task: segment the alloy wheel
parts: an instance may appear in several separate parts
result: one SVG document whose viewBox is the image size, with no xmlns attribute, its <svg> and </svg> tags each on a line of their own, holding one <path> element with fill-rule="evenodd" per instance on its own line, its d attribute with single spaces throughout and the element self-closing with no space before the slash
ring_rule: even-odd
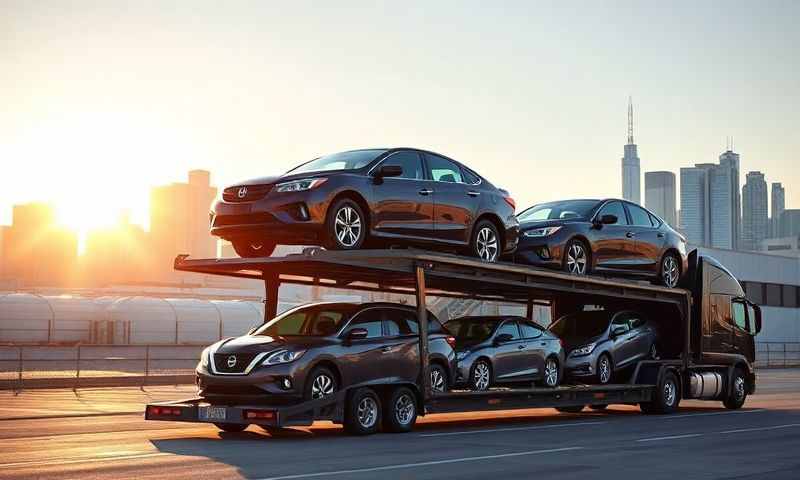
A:
<svg viewBox="0 0 800 480">
<path fill-rule="evenodd" d="M 474 387 L 478 390 L 484 390 L 488 389 L 490 381 L 490 370 L 488 365 L 483 361 L 477 363 L 474 369 L 473 374 L 473 381 Z"/>
<path fill-rule="evenodd" d="M 611 366 L 608 357 L 604 355 L 601 358 L 598 365 L 598 376 L 601 383 L 604 384 L 609 382 L 611 377 Z"/>
<path fill-rule="evenodd" d="M 677 389 L 676 385 L 673 380 L 669 380 L 664 383 L 664 393 L 663 391 L 664 399 L 664 406 L 671 407 L 675 404 Z"/>
<path fill-rule="evenodd" d="M 677 286 L 679 278 L 679 266 L 673 255 L 668 255 L 663 259 L 662 270 L 662 277 L 664 285 L 670 288 L 673 288 Z"/>
<path fill-rule="evenodd" d="M 437 392 L 445 392 L 445 380 L 440 370 L 435 368 L 430 370 L 430 379 L 431 387 L 432 391 Z"/>
<path fill-rule="evenodd" d="M 370 429 L 375 425 L 378 415 L 378 407 L 375 399 L 369 396 L 365 396 L 359 403 L 357 409 L 357 418 L 360 425 L 365 429 Z"/>
<path fill-rule="evenodd" d="M 484 261 L 493 262 L 497 258 L 498 250 L 498 241 L 495 232 L 489 227 L 483 227 L 478 232 L 476 239 L 476 248 L 478 256 Z"/>
<path fill-rule="evenodd" d="M 558 363 L 552 358 L 550 358 L 546 361 L 544 374 L 545 384 L 550 387 L 554 387 L 557 386 L 558 380 Z"/>
<path fill-rule="evenodd" d="M 575 242 L 569 246 L 567 253 L 567 269 L 569 273 L 580 275 L 586 274 L 588 258 L 584 247 L 581 243 Z"/>
<path fill-rule="evenodd" d="M 408 425 L 413 419 L 415 412 L 415 400 L 408 394 L 403 394 L 396 399 L 395 406 L 395 417 L 398 423 L 402 425 Z"/>
<path fill-rule="evenodd" d="M 744 398 L 745 394 L 745 381 L 741 376 L 737 376 L 734 381 L 734 393 L 736 401 L 740 401 Z"/>
<path fill-rule="evenodd" d="M 333 379 L 328 376 L 324 374 L 320 374 L 313 380 L 311 391 L 312 399 L 317 399 L 325 397 L 330 395 L 334 393 L 334 383 Z"/>
<path fill-rule="evenodd" d="M 346 205 L 337 211 L 335 218 L 335 234 L 337 239 L 342 246 L 349 248 L 356 245 L 360 237 L 362 229 L 362 222 L 359 214 L 352 206 Z"/>
</svg>

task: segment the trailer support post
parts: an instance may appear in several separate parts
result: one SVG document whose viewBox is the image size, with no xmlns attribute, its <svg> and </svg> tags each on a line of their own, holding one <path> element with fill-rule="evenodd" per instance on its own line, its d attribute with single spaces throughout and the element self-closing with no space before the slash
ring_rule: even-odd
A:
<svg viewBox="0 0 800 480">
<path fill-rule="evenodd" d="M 428 352 L 428 322 L 426 300 L 426 294 L 425 275 L 424 268 L 420 265 L 415 265 L 415 283 L 417 310 L 417 314 L 419 325 L 419 348 L 421 383 L 423 387 L 423 405 L 431 397 L 431 389 Z"/>
<path fill-rule="evenodd" d="M 527 320 L 532 321 L 533 321 L 533 311 L 534 303 L 533 299 L 529 297 L 527 300 L 526 316 Z"/>
<path fill-rule="evenodd" d="M 278 308 L 278 296 L 280 284 L 279 275 L 272 273 L 264 272 L 263 278 L 265 286 L 265 300 L 264 323 L 276 317 Z"/>
</svg>

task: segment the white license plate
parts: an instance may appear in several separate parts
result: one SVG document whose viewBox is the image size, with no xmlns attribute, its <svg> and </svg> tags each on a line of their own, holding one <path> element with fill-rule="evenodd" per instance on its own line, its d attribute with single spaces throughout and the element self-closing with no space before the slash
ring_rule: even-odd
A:
<svg viewBox="0 0 800 480">
<path fill-rule="evenodd" d="M 226 407 L 202 406 L 198 406 L 198 416 L 199 420 L 213 422 L 218 421 L 222 421 L 226 420 Z"/>
</svg>

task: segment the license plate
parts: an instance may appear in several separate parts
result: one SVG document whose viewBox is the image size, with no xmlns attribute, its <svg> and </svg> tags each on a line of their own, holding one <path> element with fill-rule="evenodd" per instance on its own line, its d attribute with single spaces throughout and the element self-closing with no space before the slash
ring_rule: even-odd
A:
<svg viewBox="0 0 800 480">
<path fill-rule="evenodd" d="M 202 406 L 198 406 L 198 416 L 199 420 L 212 422 L 217 421 L 222 421 L 226 420 L 226 407 Z"/>
</svg>

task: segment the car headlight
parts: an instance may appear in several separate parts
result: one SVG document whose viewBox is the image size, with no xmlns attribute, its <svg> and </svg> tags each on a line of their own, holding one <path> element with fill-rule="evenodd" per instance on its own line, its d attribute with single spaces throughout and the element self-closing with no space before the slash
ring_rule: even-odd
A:
<svg viewBox="0 0 800 480">
<path fill-rule="evenodd" d="M 572 355 L 575 356 L 582 356 L 591 354 L 595 347 L 596 347 L 596 343 L 591 343 L 586 345 L 585 345 L 576 349 L 572 351 Z"/>
<path fill-rule="evenodd" d="M 467 357 L 469 353 L 468 351 L 459 351 L 461 352 L 456 352 L 456 358 L 459 362 L 460 361 Z"/>
<path fill-rule="evenodd" d="M 210 347 L 207 347 L 202 351 L 200 361 L 200 366 L 205 369 L 208 369 L 209 365 L 210 353 Z"/>
<path fill-rule="evenodd" d="M 313 189 L 327 181 L 327 178 L 311 178 L 307 179 L 298 180 L 287 182 L 276 185 L 276 192 L 281 193 L 305 191 Z"/>
<path fill-rule="evenodd" d="M 305 352 L 305 350 L 278 350 L 267 357 L 262 364 L 266 366 L 288 363 L 293 361 L 301 357 Z"/>
<path fill-rule="evenodd" d="M 549 236 L 555 233 L 563 227 L 560 226 L 550 226 L 552 227 L 547 227 L 530 230 L 523 232 L 523 236 L 530 237 L 536 238 Z"/>
</svg>

